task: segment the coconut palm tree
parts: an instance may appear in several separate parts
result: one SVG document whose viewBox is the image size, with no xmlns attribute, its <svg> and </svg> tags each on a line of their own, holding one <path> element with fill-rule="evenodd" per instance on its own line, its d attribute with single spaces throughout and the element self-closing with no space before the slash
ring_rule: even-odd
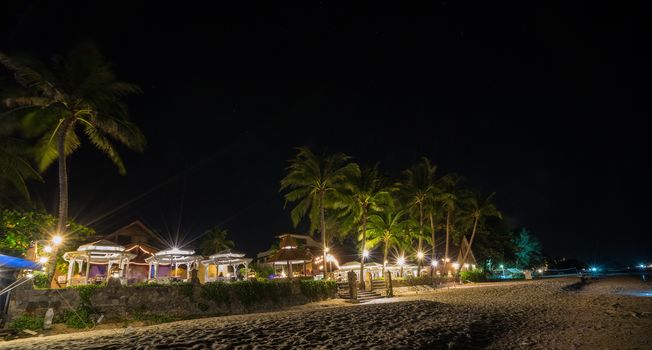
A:
<svg viewBox="0 0 652 350">
<path fill-rule="evenodd" d="M 343 225 L 346 227 L 353 227 L 353 231 L 359 234 L 360 246 L 360 257 L 361 261 L 360 274 L 360 287 L 363 291 L 365 287 L 364 280 L 364 265 L 366 246 L 367 220 L 372 213 L 382 211 L 384 206 L 392 206 L 392 198 L 390 194 L 390 189 L 386 187 L 386 181 L 380 176 L 377 163 L 375 166 L 364 168 L 350 180 L 351 187 L 350 192 L 344 197 L 348 199 L 348 204 L 341 215 L 345 218 Z"/>
<path fill-rule="evenodd" d="M 367 224 L 367 233 L 366 248 L 372 249 L 382 244 L 383 256 L 383 277 L 385 274 L 385 267 L 387 263 L 390 249 L 401 244 L 404 239 L 406 220 L 406 211 L 396 211 L 386 209 L 383 213 L 374 214 L 369 216 Z"/>
<path fill-rule="evenodd" d="M 59 192 L 58 215 L 58 232 L 65 233 L 68 216 L 68 171 L 65 159 L 81 146 L 78 134 L 80 130 L 92 144 L 109 158 L 117 167 L 121 175 L 126 172 L 123 162 L 112 142 L 111 138 L 134 150 L 142 151 L 145 145 L 145 139 L 137 127 L 127 119 L 127 108 L 121 98 L 127 95 L 141 92 L 137 86 L 117 80 L 113 70 L 95 46 L 89 43 L 82 43 L 74 48 L 65 56 L 54 56 L 49 66 L 27 58 L 12 58 L 0 52 L 0 63 L 14 74 L 15 79 L 22 87 L 21 92 L 4 98 L 2 102 L 13 116 L 20 119 L 27 137 L 40 137 L 36 150 L 36 160 L 40 171 L 47 169 L 54 161 L 58 159 Z"/>
<path fill-rule="evenodd" d="M 449 174 L 441 178 L 442 187 L 442 191 L 439 195 L 443 208 L 446 210 L 446 217 L 445 246 L 444 263 L 441 269 L 445 269 L 445 265 L 449 262 L 449 248 L 450 236 L 454 223 L 454 216 L 453 218 L 457 203 L 457 194 L 458 190 L 457 186 L 460 181 L 460 177 L 455 174 Z"/>
<path fill-rule="evenodd" d="M 465 219 L 472 223 L 472 233 L 469 242 L 468 247 L 463 254 L 461 259 L 458 263 L 463 266 L 470 251 L 477 231 L 478 225 L 480 222 L 489 217 L 496 217 L 502 220 L 502 214 L 497 209 L 491 201 L 491 200 L 495 193 L 493 193 L 485 198 L 480 197 L 477 195 L 473 194 L 467 197 L 464 202 L 467 212 Z"/>
<path fill-rule="evenodd" d="M 317 156 L 307 147 L 299 147 L 297 155 L 289 161 L 290 165 L 286 168 L 287 174 L 280 182 L 280 191 L 289 191 L 284 195 L 285 203 L 298 202 L 290 213 L 291 219 L 295 228 L 303 218 L 307 216 L 309 220 L 311 234 L 319 229 L 324 248 L 323 257 L 325 276 L 327 271 L 326 256 L 327 252 L 326 209 L 341 209 L 345 207 L 346 201 L 343 197 L 343 192 L 350 190 L 350 184 L 348 180 L 355 177 L 360 171 L 358 165 L 350 162 L 351 157 L 341 153 L 334 154 L 329 156 Z"/>
<path fill-rule="evenodd" d="M 397 184 L 399 191 L 399 198 L 401 198 L 404 205 L 418 221 L 418 233 L 417 237 L 418 243 L 417 251 L 418 257 L 418 270 L 420 275 L 423 258 L 423 254 L 424 218 L 424 210 L 430 197 L 433 195 L 434 187 L 434 177 L 436 170 L 436 166 L 430 163 L 428 159 L 423 157 L 420 163 L 414 165 L 403 172 L 404 179 Z"/>
<path fill-rule="evenodd" d="M 204 232 L 205 237 L 201 244 L 202 250 L 204 255 L 209 255 L 223 250 L 228 249 L 234 248 L 235 244 L 233 241 L 227 239 L 228 234 L 229 234 L 228 230 L 217 227 L 214 227 Z"/>
</svg>

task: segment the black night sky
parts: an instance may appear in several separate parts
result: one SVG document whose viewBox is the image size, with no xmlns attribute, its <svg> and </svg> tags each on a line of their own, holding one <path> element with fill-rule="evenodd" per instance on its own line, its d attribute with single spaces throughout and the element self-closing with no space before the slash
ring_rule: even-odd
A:
<svg viewBox="0 0 652 350">
<path fill-rule="evenodd" d="M 284 7 L 277 2 L 253 3 L 206 8 L 197 3 L 82 1 L 20 1 L 10 9 L 0 9 L 0 51 L 27 52 L 42 58 L 65 51 L 81 39 L 92 39 L 113 63 L 120 78 L 140 85 L 145 94 L 130 99 L 131 117 L 148 136 L 149 146 L 143 154 L 122 150 L 129 174 L 121 178 L 111 163 L 89 147 L 73 155 L 71 162 L 71 215 L 105 233 L 138 218 L 167 235 L 180 230 L 189 240 L 217 223 L 229 229 L 238 247 L 250 254 L 268 248 L 274 235 L 293 230 L 278 189 L 287 159 L 293 157 L 295 146 L 308 145 L 318 152 L 346 152 L 365 165 L 380 161 L 383 172 L 394 176 L 424 155 L 439 165 L 439 173 L 457 172 L 465 176 L 467 186 L 487 192 L 497 191 L 496 201 L 511 227 L 525 226 L 540 238 L 549 257 L 576 257 L 590 261 L 618 261 L 629 264 L 650 260 L 650 169 L 647 147 L 650 129 L 639 118 L 650 115 L 640 101 L 648 97 L 650 62 L 645 47 L 649 41 L 641 24 L 644 11 L 631 4 L 618 3 L 615 8 L 592 3 L 559 5 L 528 2 L 500 3 L 436 2 L 430 7 L 397 8 L 374 5 L 355 8 L 323 1 L 304 1 L 300 7 Z M 35 195 L 48 210 L 55 211 L 56 167 L 46 173 L 46 185 L 37 187 Z"/>
</svg>

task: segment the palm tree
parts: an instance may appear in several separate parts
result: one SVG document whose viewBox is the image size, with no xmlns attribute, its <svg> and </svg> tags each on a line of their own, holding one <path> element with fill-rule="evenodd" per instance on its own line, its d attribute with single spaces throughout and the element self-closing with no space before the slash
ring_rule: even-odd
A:
<svg viewBox="0 0 652 350">
<path fill-rule="evenodd" d="M 413 215 L 418 218 L 418 246 L 417 250 L 418 258 L 418 270 L 420 275 L 423 256 L 423 248 L 422 244 L 423 240 L 424 222 L 424 208 L 427 204 L 429 198 L 433 195 L 434 187 L 433 183 L 436 166 L 431 164 L 427 158 L 423 157 L 421 162 L 404 171 L 404 180 L 398 184 L 399 194 L 406 208 L 408 208 Z"/>
<path fill-rule="evenodd" d="M 310 233 L 314 233 L 319 228 L 324 248 L 323 259 L 325 277 L 327 270 L 326 258 L 327 248 L 327 237 L 325 212 L 327 208 L 334 209 L 341 209 L 346 205 L 341 193 L 351 187 L 347 180 L 356 176 L 360 171 L 358 165 L 349 162 L 351 158 L 345 154 L 339 153 L 328 156 L 317 156 L 306 146 L 297 148 L 298 153 L 293 159 L 289 161 L 290 165 L 286 168 L 287 174 L 281 181 L 280 191 L 289 190 L 284 196 L 286 204 L 290 202 L 299 202 L 290 212 L 291 219 L 295 227 L 307 215 L 310 223 Z"/>
<path fill-rule="evenodd" d="M 0 52 L 0 63 L 13 72 L 16 80 L 24 90 L 14 96 L 3 98 L 3 103 L 10 113 L 22 119 L 22 123 L 28 136 L 40 137 L 36 151 L 36 159 L 39 170 L 44 171 L 58 158 L 59 194 L 57 231 L 63 234 L 67 226 L 68 212 L 68 172 L 66 166 L 66 157 L 78 149 L 81 143 L 77 133 L 79 128 L 93 145 L 106 155 L 118 168 L 120 174 L 125 174 L 126 170 L 121 158 L 109 138 L 112 138 L 132 149 L 142 151 L 145 145 L 145 139 L 137 127 L 127 120 L 127 108 L 122 100 L 123 96 L 141 92 L 137 86 L 117 80 L 113 70 L 95 46 L 89 43 L 83 43 L 75 47 L 66 57 L 55 56 L 52 60 L 50 67 L 29 59 L 14 59 Z"/>
<path fill-rule="evenodd" d="M 439 196 L 442 204 L 446 211 L 446 229 L 444 263 L 441 269 L 445 269 L 446 265 L 449 261 L 449 249 L 450 235 L 453 228 L 454 221 L 453 214 L 454 214 L 457 202 L 457 186 L 460 180 L 459 176 L 455 174 L 449 174 L 441 178 L 442 185 L 443 185 L 441 194 Z"/>
<path fill-rule="evenodd" d="M 460 267 L 463 266 L 470 251 L 477 231 L 478 225 L 481 221 L 488 217 L 497 217 L 502 219 L 502 215 L 491 202 L 491 200 L 495 193 L 493 193 L 486 198 L 480 198 L 476 195 L 472 195 L 465 199 L 468 212 L 466 219 L 472 222 L 472 232 L 468 246 L 462 257 L 461 261 L 459 261 Z"/>
<path fill-rule="evenodd" d="M 202 242 L 201 246 L 204 255 L 209 255 L 223 250 L 228 249 L 234 248 L 235 245 L 233 241 L 227 239 L 228 234 L 228 230 L 217 227 L 214 227 L 204 232 L 205 237 L 206 236 Z"/>
<path fill-rule="evenodd" d="M 383 210 L 383 206 L 392 206 L 392 199 L 389 190 L 385 185 L 385 180 L 380 176 L 377 163 L 374 167 L 365 168 L 360 172 L 355 174 L 354 178 L 350 179 L 351 189 L 350 196 L 344 196 L 349 199 L 349 204 L 345 209 L 341 215 L 345 217 L 344 227 L 354 227 L 354 232 L 359 233 L 360 245 L 360 257 L 361 261 L 360 274 L 360 288 L 364 291 L 364 265 L 366 245 L 367 221 L 370 215 L 374 212 L 379 212 Z"/>
<path fill-rule="evenodd" d="M 391 210 L 385 210 L 383 213 L 370 215 L 368 219 L 367 228 L 367 234 L 368 238 L 366 242 L 366 247 L 372 249 L 382 244 L 383 246 L 383 278 L 385 275 L 385 267 L 388 260 L 389 250 L 396 246 L 400 245 L 404 235 L 406 222 L 405 220 L 406 212 L 402 211 L 395 212 Z"/>
<path fill-rule="evenodd" d="M 20 119 L 27 137 L 40 137 L 35 153 L 39 170 L 44 171 L 56 160 L 58 160 L 58 181 L 59 193 L 57 233 L 65 234 L 68 216 L 68 172 L 65 159 L 80 147 L 81 143 L 77 132 L 81 130 L 88 140 L 117 166 L 120 174 L 124 175 L 126 170 L 122 160 L 110 139 L 114 139 L 133 150 L 142 151 L 146 142 L 144 137 L 138 128 L 127 119 L 127 107 L 122 100 L 123 96 L 141 92 L 137 86 L 117 80 L 111 67 L 95 46 L 89 43 L 82 43 L 74 48 L 65 56 L 54 56 L 49 67 L 30 59 L 14 59 L 0 52 L 0 63 L 14 73 L 15 80 L 21 85 L 22 91 L 10 97 L 4 98 L 2 102 L 13 116 Z M 56 259 L 52 259 L 47 272 L 52 278 Z"/>
</svg>

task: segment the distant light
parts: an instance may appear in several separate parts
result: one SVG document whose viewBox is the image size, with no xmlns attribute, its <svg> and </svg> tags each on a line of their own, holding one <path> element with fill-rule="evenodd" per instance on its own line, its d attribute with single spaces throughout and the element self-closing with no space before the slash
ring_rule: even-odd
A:
<svg viewBox="0 0 652 350">
<path fill-rule="evenodd" d="M 543 270 L 542 269 L 538 269 L 537 271 L 539 274 L 543 273 Z"/>
<path fill-rule="evenodd" d="M 474 269 L 476 268 L 476 265 L 475 264 L 471 264 L 471 268 Z"/>
<path fill-rule="evenodd" d="M 424 258 L 424 253 L 420 251 L 418 252 L 417 253 L 417 258 L 421 260 L 422 259 Z"/>
<path fill-rule="evenodd" d="M 504 265 L 502 263 L 499 267 L 502 269 L 504 269 Z"/>
<path fill-rule="evenodd" d="M 433 267 L 437 267 L 438 263 L 436 260 L 433 260 L 431 263 L 431 264 Z"/>
<path fill-rule="evenodd" d="M 386 265 L 390 262 L 386 260 L 385 260 L 384 263 L 384 265 Z"/>
<path fill-rule="evenodd" d="M 52 237 L 52 242 L 54 245 L 58 245 L 62 243 L 63 241 L 63 237 L 59 235 L 56 235 Z"/>
<path fill-rule="evenodd" d="M 467 263 L 466 264 L 465 262 L 464 267 L 468 269 L 470 265 Z"/>
<path fill-rule="evenodd" d="M 323 266 L 321 264 L 319 267 L 320 270 L 323 270 Z"/>
<path fill-rule="evenodd" d="M 119 276 L 121 275 L 117 272 L 114 272 L 112 275 L 112 277 L 117 278 L 121 277 Z"/>
<path fill-rule="evenodd" d="M 397 259 L 397 264 L 400 265 L 404 265 L 405 263 L 405 258 L 402 256 Z"/>
<path fill-rule="evenodd" d="M 54 249 L 50 246 L 48 245 L 44 247 L 44 251 L 47 253 L 51 253 L 53 250 Z"/>
<path fill-rule="evenodd" d="M 41 257 L 40 256 L 39 261 L 41 264 L 47 263 L 48 259 L 48 257 Z"/>
<path fill-rule="evenodd" d="M 456 262 L 452 264 L 452 265 L 455 270 L 459 269 L 460 265 L 460 264 Z"/>
<path fill-rule="evenodd" d="M 592 272 L 597 272 L 598 270 L 598 268 L 596 267 L 591 267 L 590 270 Z"/>
<path fill-rule="evenodd" d="M 27 273 L 25 277 L 27 277 L 29 279 L 33 278 L 33 274 L 31 273 Z"/>
<path fill-rule="evenodd" d="M 329 248 L 327 246 L 325 249 L 324 247 L 324 252 L 328 253 L 329 252 Z"/>
<path fill-rule="evenodd" d="M 368 258 L 369 256 L 369 251 L 365 249 L 362 254 L 364 258 Z"/>
<path fill-rule="evenodd" d="M 642 269 L 646 267 L 644 264 L 640 264 L 640 265 L 637 266 Z"/>
</svg>

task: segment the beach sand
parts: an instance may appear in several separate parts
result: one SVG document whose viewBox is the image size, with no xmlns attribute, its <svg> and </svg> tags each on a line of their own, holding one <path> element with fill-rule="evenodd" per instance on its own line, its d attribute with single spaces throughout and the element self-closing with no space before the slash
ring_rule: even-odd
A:
<svg viewBox="0 0 652 350">
<path fill-rule="evenodd" d="M 478 284 L 459 288 L 441 289 L 431 293 L 388 299 L 380 299 L 367 304 L 351 305 L 336 301 L 312 304 L 286 311 L 190 320 L 137 328 L 106 329 L 0 342 L 0 349 L 317 349 L 601 349 L 652 349 L 652 295 L 652 282 L 644 283 L 637 277 L 612 277 L 590 281 L 582 286 L 576 277 L 511 283 Z"/>
</svg>

